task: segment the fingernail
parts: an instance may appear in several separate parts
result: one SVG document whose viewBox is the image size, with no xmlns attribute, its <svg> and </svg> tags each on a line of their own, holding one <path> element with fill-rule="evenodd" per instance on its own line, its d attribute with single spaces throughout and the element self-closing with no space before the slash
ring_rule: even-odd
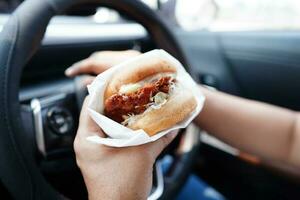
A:
<svg viewBox="0 0 300 200">
<path fill-rule="evenodd" d="M 72 74 L 74 70 L 74 68 L 72 66 L 68 68 L 65 72 L 66 75 L 68 76 Z"/>
</svg>

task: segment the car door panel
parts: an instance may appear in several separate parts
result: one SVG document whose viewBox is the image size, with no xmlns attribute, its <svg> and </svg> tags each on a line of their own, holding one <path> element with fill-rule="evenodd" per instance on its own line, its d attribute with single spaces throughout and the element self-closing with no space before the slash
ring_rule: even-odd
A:
<svg viewBox="0 0 300 200">
<path fill-rule="evenodd" d="M 191 74 L 196 80 L 200 80 L 204 76 L 211 76 L 215 79 L 216 83 L 214 86 L 223 91 L 238 95 L 239 93 L 239 88 L 237 83 L 229 69 L 221 51 L 220 44 L 217 35 L 213 33 L 204 31 L 202 32 L 188 32 L 180 30 L 176 32 L 180 42 L 186 53 L 186 55 L 190 62 Z"/>
<path fill-rule="evenodd" d="M 300 110 L 300 95 L 299 91 L 300 87 L 300 32 L 250 32 L 245 33 L 241 32 L 240 33 L 220 34 L 220 41 L 223 48 L 223 52 L 241 89 L 243 96 L 249 98 L 263 101 L 297 110 Z"/>
<path fill-rule="evenodd" d="M 300 87 L 300 32 L 274 32 L 270 31 L 252 32 L 219 32 L 199 31 L 187 32 L 182 31 L 178 33 L 179 39 L 184 47 L 191 62 L 192 74 L 198 78 L 203 75 L 208 74 L 214 76 L 218 83 L 218 89 L 233 94 L 252 99 L 258 100 L 293 109 L 300 110 L 300 95 L 299 91 Z"/>
</svg>

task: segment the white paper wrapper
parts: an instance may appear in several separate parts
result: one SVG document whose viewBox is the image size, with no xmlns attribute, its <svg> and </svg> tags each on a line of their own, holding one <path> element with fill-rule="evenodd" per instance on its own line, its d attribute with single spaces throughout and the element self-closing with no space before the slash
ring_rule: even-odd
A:
<svg viewBox="0 0 300 200">
<path fill-rule="evenodd" d="M 140 145 L 154 141 L 160 138 L 171 131 L 174 130 L 187 127 L 190 122 L 199 114 L 203 106 L 205 98 L 197 85 L 186 71 L 179 61 L 163 50 L 153 50 L 122 63 L 98 75 L 91 85 L 88 86 L 88 91 L 90 95 L 90 101 L 88 107 L 89 113 L 91 117 L 102 129 L 108 137 L 106 138 L 99 137 L 98 135 L 87 137 L 87 140 L 91 142 L 114 147 L 123 147 Z M 144 130 L 132 130 L 110 119 L 102 114 L 104 109 L 103 98 L 105 89 L 108 82 L 116 71 L 125 70 L 127 66 L 138 65 L 142 63 L 150 63 L 155 59 L 163 60 L 169 63 L 173 66 L 177 68 L 177 75 L 176 80 L 186 88 L 190 89 L 196 98 L 197 102 L 197 108 L 191 113 L 189 117 L 183 121 L 170 128 L 160 132 L 152 137 L 148 136 Z"/>
</svg>

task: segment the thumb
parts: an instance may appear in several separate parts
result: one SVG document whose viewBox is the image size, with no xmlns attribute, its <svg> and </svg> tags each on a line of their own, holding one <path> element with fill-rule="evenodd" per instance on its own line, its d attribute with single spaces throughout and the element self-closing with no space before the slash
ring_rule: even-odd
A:
<svg viewBox="0 0 300 200">
<path fill-rule="evenodd" d="M 94 133 L 97 132 L 100 136 L 104 137 L 104 134 L 101 129 L 92 119 L 89 115 L 88 112 L 88 108 L 89 96 L 87 96 L 84 101 L 80 115 L 79 124 L 78 130 L 82 130 L 77 132 L 83 136 L 89 136 L 90 133 Z"/>
</svg>

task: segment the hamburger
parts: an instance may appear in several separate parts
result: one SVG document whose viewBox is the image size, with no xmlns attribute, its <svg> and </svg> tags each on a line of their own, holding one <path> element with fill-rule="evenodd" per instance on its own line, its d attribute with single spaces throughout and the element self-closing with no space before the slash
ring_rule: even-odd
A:
<svg viewBox="0 0 300 200">
<path fill-rule="evenodd" d="M 154 59 L 149 62 L 130 66 L 125 69 L 119 70 L 113 75 L 108 83 L 104 92 L 104 115 L 117 122 L 125 126 L 134 130 L 143 129 L 150 137 L 161 131 L 169 128 L 188 117 L 192 111 L 194 111 L 197 105 L 197 101 L 191 91 L 186 88 L 176 79 L 177 75 L 177 69 L 170 63 L 160 59 Z"/>
</svg>

